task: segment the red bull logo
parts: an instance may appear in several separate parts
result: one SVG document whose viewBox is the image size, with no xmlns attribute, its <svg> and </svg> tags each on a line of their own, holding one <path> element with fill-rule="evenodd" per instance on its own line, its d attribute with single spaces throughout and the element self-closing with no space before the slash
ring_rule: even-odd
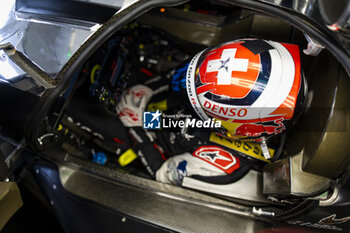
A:
<svg viewBox="0 0 350 233">
<path fill-rule="evenodd" d="M 236 130 L 236 135 L 242 136 L 253 137 L 258 137 L 265 133 L 269 135 L 276 134 L 283 132 L 285 129 L 285 127 L 283 123 L 284 118 L 283 117 L 274 121 L 275 125 L 264 125 L 257 123 L 244 123 L 239 126 Z"/>
</svg>

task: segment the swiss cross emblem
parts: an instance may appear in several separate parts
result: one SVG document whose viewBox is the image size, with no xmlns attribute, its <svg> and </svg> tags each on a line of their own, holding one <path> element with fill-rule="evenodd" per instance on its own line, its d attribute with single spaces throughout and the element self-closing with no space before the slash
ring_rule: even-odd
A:
<svg viewBox="0 0 350 233">
<path fill-rule="evenodd" d="M 232 73 L 232 71 L 236 71 L 247 72 L 249 59 L 245 59 L 235 58 L 235 53 L 236 55 L 237 48 L 232 48 L 234 49 L 224 49 L 223 51 L 220 59 L 217 59 L 208 61 L 207 68 L 207 72 L 211 72 L 218 71 L 217 78 L 217 84 L 220 85 L 231 85 Z"/>
<path fill-rule="evenodd" d="M 245 97 L 252 89 L 258 77 L 260 70 L 260 58 L 259 54 L 254 54 L 248 49 L 241 45 L 241 43 L 233 42 L 212 50 L 207 54 L 199 69 L 199 75 L 202 85 L 196 89 L 197 94 L 210 91 L 212 94 L 240 99 Z"/>
</svg>

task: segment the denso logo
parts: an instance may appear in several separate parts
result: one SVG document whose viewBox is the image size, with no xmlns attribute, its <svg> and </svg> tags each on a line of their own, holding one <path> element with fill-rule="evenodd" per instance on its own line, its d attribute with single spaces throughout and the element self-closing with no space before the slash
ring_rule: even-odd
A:
<svg viewBox="0 0 350 233">
<path fill-rule="evenodd" d="M 221 106 L 208 102 L 210 101 L 205 101 L 203 105 L 203 107 L 213 113 L 217 114 L 221 116 L 232 117 L 244 117 L 247 115 L 248 111 L 246 108 L 239 108 L 241 109 L 226 107 Z"/>
</svg>

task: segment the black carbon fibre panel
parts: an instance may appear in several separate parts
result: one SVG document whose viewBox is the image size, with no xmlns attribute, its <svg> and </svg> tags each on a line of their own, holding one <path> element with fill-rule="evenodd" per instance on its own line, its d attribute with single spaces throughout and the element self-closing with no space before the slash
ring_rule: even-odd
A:
<svg viewBox="0 0 350 233">
<path fill-rule="evenodd" d="M 266 228 L 269 224 L 261 222 L 247 216 L 239 215 L 239 210 L 232 208 L 226 208 L 221 205 L 207 203 L 166 194 L 149 190 L 139 187 L 132 186 L 100 179 L 86 173 L 62 167 L 59 172 L 68 176 L 61 175 L 64 181 L 63 185 L 65 189 L 74 194 L 83 198 L 100 203 L 102 205 L 150 223 L 172 230 L 182 232 L 199 232 L 203 233 L 220 232 L 232 232 L 243 233 L 254 232 Z"/>
</svg>

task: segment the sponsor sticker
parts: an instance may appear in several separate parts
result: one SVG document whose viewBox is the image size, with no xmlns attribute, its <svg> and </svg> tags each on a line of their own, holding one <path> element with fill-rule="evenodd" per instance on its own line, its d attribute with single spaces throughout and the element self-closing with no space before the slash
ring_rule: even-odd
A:
<svg viewBox="0 0 350 233">
<path fill-rule="evenodd" d="M 207 120 L 209 118 L 208 117 L 202 108 L 197 96 L 196 92 L 195 83 L 195 79 L 196 65 L 203 51 L 195 55 L 191 61 L 187 70 L 186 77 L 187 94 L 190 102 L 193 108 L 199 117 L 203 120 Z"/>
<path fill-rule="evenodd" d="M 263 161 L 268 162 L 272 162 L 266 159 L 265 159 L 263 155 L 259 144 L 253 142 L 247 141 L 231 140 L 226 138 L 220 137 L 214 133 L 211 133 L 210 136 L 209 141 L 222 145 L 234 150 L 250 156 Z M 274 156 L 275 150 L 269 148 L 269 151 L 272 158 Z"/>
<path fill-rule="evenodd" d="M 220 147 L 216 146 L 202 146 L 197 149 L 197 150 L 193 152 L 193 156 L 197 157 L 209 163 L 210 164 L 215 166 L 222 170 L 228 174 L 230 174 L 234 171 L 238 169 L 240 167 L 239 160 L 238 158 L 237 158 L 229 152 Z"/>
</svg>

